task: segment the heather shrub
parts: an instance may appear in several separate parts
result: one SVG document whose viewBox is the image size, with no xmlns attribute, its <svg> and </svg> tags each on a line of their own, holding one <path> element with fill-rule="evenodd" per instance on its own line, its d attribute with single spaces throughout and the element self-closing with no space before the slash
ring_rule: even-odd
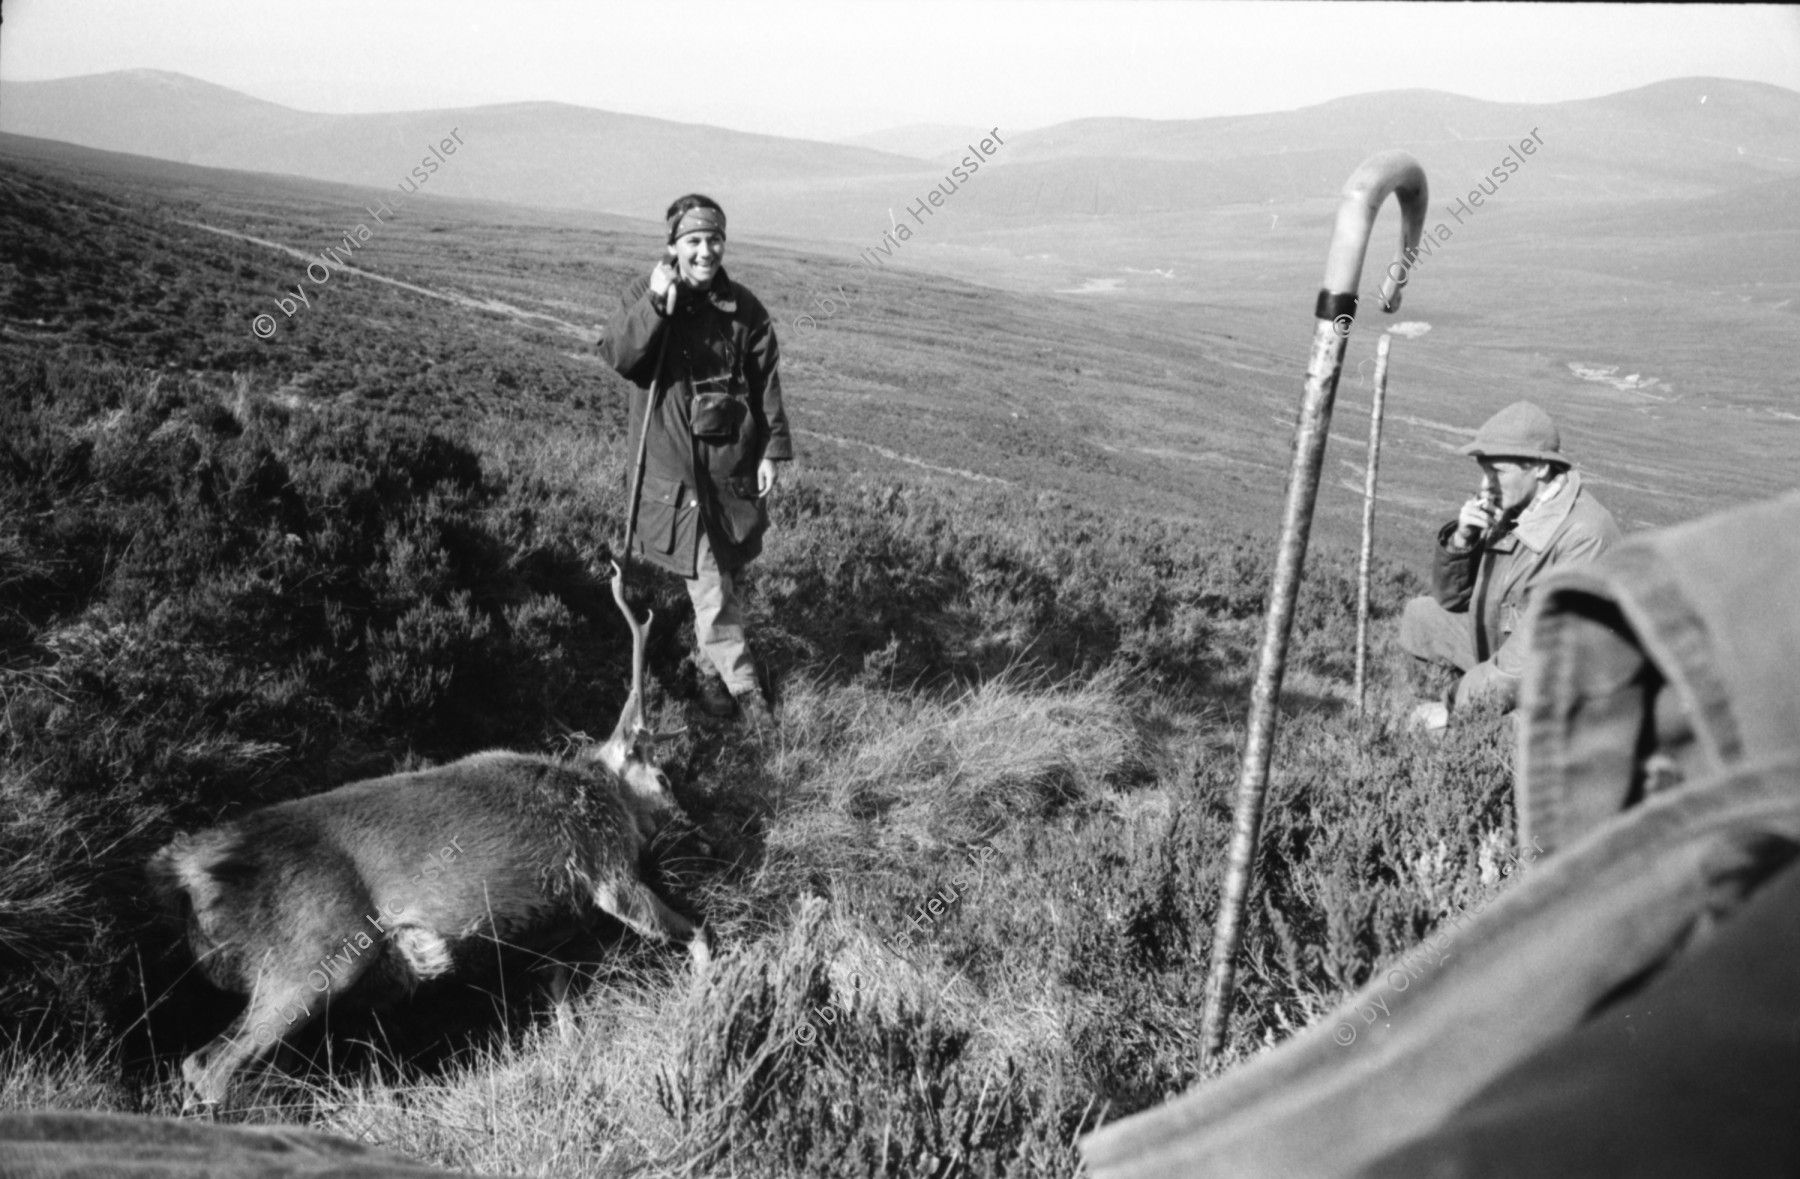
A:
<svg viewBox="0 0 1800 1179">
<path fill-rule="evenodd" d="M 461 441 L 397 424 L 374 430 L 353 410 L 288 410 L 254 397 L 227 404 L 217 386 L 45 363 L 16 378 L 0 406 L 0 434 L 7 440 L 0 503 L 12 576 L 0 580 L 5 761 L 10 789 L 43 797 L 37 820 L 23 815 L 4 832 L 11 853 L 62 845 L 61 833 L 76 830 L 108 854 L 56 886 L 63 917 L 104 931 L 92 949 L 102 960 L 121 951 L 112 934 L 142 918 L 141 890 L 129 872 L 175 824 L 193 826 L 226 812 L 391 766 L 399 755 L 446 758 L 496 744 L 537 745 L 618 703 L 619 669 L 629 650 L 603 581 L 575 558 L 578 537 L 546 537 L 521 554 L 490 523 L 506 494 Z M 43 983 L 40 1002 L 89 1006 L 129 1002 L 105 985 L 68 986 L 59 954 L 32 953 L 22 977 Z M 42 884 L 21 866 L 8 874 L 13 888 L 40 899 L 0 908 L 0 924 L 46 910 Z M 43 945 L 26 929 L 0 933 L 0 943 Z"/>
</svg>

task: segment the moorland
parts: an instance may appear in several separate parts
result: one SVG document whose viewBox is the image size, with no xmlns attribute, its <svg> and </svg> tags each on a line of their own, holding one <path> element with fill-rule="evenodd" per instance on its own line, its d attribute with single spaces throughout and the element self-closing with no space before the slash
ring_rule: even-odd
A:
<svg viewBox="0 0 1800 1179">
<path fill-rule="evenodd" d="M 1503 889 L 1511 829 L 1510 722 L 1481 716 L 1434 743 L 1389 723 L 1409 688 L 1390 649 L 1393 618 L 1420 580 L 1424 535 L 1467 484 L 1454 448 L 1492 408 L 1528 395 L 1555 411 L 1601 494 L 1629 527 L 1668 523 L 1791 485 L 1793 376 L 1777 364 L 1799 238 L 1787 179 L 1745 178 L 1739 187 L 1610 205 L 1496 205 L 1421 273 L 1400 315 L 1432 330 L 1397 342 L 1375 587 L 1376 681 L 1366 719 L 1349 698 L 1365 381 L 1379 313 L 1354 334 L 1297 630 L 1238 996 L 1223 1057 L 1202 1067 L 1198 1022 L 1247 694 L 1330 200 L 1195 216 L 1179 263 L 1216 266 L 1221 282 L 1184 298 L 1055 294 L 1017 279 L 1019 263 L 866 272 L 837 249 L 735 234 L 727 266 L 789 324 L 821 290 L 846 291 L 844 307 L 784 336 L 784 379 L 801 452 L 773 503 L 774 531 L 747 584 L 753 634 L 777 681 L 782 729 L 764 740 L 696 712 L 685 592 L 673 579 L 635 571 L 631 597 L 657 613 L 650 646 L 654 716 L 691 726 L 666 755 L 695 831 L 672 831 L 656 850 L 660 885 L 714 929 L 724 953 L 708 976 L 614 928 L 588 966 L 575 1039 L 550 1037 L 528 959 L 309 1031 L 224 1116 L 315 1124 L 446 1165 L 539 1174 L 1074 1174 L 1077 1135 L 1179 1092 L 1308 1024 L 1446 920 Z M 591 346 L 617 290 L 654 260 L 655 224 L 593 213 L 421 196 L 289 317 L 274 302 L 379 193 L 339 183 L 194 167 L 7 135 L 0 137 L 0 1086 L 0 1104 L 173 1112 L 178 1059 L 229 1022 L 237 1002 L 207 988 L 143 893 L 142 862 L 175 832 L 363 776 L 497 746 L 558 751 L 606 730 L 623 700 L 629 645 L 602 580 L 623 510 L 623 396 Z M 981 876 L 904 958 L 891 949 L 910 912 L 964 874 L 981 848 Z"/>
</svg>

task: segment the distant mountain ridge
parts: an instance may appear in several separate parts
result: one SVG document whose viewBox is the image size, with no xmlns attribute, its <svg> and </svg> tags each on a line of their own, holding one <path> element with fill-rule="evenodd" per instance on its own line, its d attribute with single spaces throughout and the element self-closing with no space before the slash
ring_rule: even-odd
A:
<svg viewBox="0 0 1800 1179">
<path fill-rule="evenodd" d="M 0 130 L 191 164 L 389 187 L 455 127 L 467 142 L 467 153 L 429 176 L 424 192 L 654 217 L 680 191 L 841 182 L 859 177 L 914 172 L 931 166 L 923 161 L 862 148 L 755 134 L 549 102 L 516 103 L 463 109 L 351 115 L 318 114 L 294 110 L 180 74 L 154 70 L 135 70 L 44 82 L 0 83 Z"/>
<path fill-rule="evenodd" d="M 1600 125 L 1617 134 L 1656 134 L 1672 141 L 1716 142 L 1724 134 L 1733 147 L 1750 144 L 1748 150 L 1800 166 L 1800 94 L 1760 82 L 1691 78 L 1667 81 L 1609 96 L 1541 105 L 1496 103 L 1433 90 L 1390 91 L 1352 96 L 1293 111 L 1192 120 L 1116 118 L 1083 119 L 1017 135 L 1017 159 L 1034 160 L 1090 156 L 1174 159 L 1227 158 L 1332 149 L 1348 135 L 1375 131 L 1401 143 L 1500 141 L 1529 133 L 1533 114 L 1584 130 Z"/>
<path fill-rule="evenodd" d="M 913 124 L 842 138 L 835 142 L 914 157 L 935 162 L 956 159 L 967 150 L 967 145 L 983 136 L 990 129 L 968 125 L 930 124 Z"/>
<path fill-rule="evenodd" d="M 1083 119 L 1035 130 L 999 129 L 1005 145 L 954 196 L 954 211 L 915 220 L 939 242 L 991 243 L 1020 227 L 1093 224 L 1096 218 L 1131 229 L 1130 219 L 1228 207 L 1330 200 L 1356 163 L 1378 149 L 1403 148 L 1424 161 L 1435 194 L 1456 194 L 1489 173 L 1510 145 L 1538 130 L 1545 148 L 1506 193 L 1511 203 L 1702 197 L 1800 174 L 1800 93 L 1761 83 L 1689 77 L 1595 99 L 1536 105 L 1495 103 L 1434 91 L 1391 91 L 1354 96 L 1292 111 L 1191 120 Z M 54 81 L 0 83 L 0 130 L 187 163 L 389 188 L 455 129 L 466 148 L 429 175 L 424 193 L 653 218 L 679 192 L 700 190 L 721 198 L 746 232 L 870 244 L 948 174 L 961 128 L 933 125 L 898 128 L 839 144 L 784 138 L 545 102 L 397 113 L 331 116 L 294 110 L 179 74 L 135 70 Z"/>
</svg>

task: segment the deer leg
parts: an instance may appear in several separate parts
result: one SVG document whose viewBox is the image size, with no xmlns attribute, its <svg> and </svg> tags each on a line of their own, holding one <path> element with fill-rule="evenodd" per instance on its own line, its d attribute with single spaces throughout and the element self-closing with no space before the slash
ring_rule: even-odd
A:
<svg viewBox="0 0 1800 1179">
<path fill-rule="evenodd" d="M 704 970 L 711 961 L 710 938 L 706 931 L 671 908 L 651 888 L 639 881 L 631 880 L 601 887 L 595 892 L 598 906 L 644 937 L 657 941 L 674 941 L 687 944 L 697 970 Z"/>
<path fill-rule="evenodd" d="M 288 1035 L 308 1024 L 323 1007 L 326 996 L 300 980 L 276 980 L 265 975 L 254 989 L 249 1004 L 228 1030 L 183 1060 L 182 1073 L 190 1091 L 184 1102 L 184 1110 L 199 1104 L 213 1106 L 224 1100 L 232 1079 L 239 1070 L 271 1052 Z"/>
<path fill-rule="evenodd" d="M 265 967 L 256 977 L 248 1005 L 229 1029 L 184 1060 L 182 1071 L 190 1090 L 183 1109 L 199 1104 L 212 1106 L 222 1102 L 237 1071 L 268 1054 L 288 1036 L 300 1030 L 326 1009 L 330 999 L 350 989 L 375 962 L 379 954 L 353 954 L 346 948 L 335 956 Z"/>
<path fill-rule="evenodd" d="M 580 972 L 577 964 L 595 961 L 598 946 L 589 922 L 582 920 L 573 920 L 533 937 L 533 944 L 544 942 L 542 961 L 533 970 L 544 975 L 543 990 L 552 1003 L 559 1032 L 565 1041 L 572 1035 L 574 1028 L 573 1011 L 570 997 L 575 979 Z"/>
</svg>

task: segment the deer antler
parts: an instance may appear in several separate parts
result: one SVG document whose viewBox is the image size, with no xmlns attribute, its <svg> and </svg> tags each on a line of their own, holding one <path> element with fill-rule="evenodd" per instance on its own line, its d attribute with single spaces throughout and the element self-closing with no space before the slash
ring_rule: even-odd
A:
<svg viewBox="0 0 1800 1179">
<path fill-rule="evenodd" d="M 634 737 L 645 729 L 642 712 L 642 686 L 645 657 L 645 635 L 647 627 L 655 615 L 649 610 L 643 623 L 637 621 L 625 599 L 623 581 L 623 571 L 617 562 L 613 560 L 611 584 L 613 595 L 632 635 L 633 647 L 630 693 L 618 725 L 622 730 L 629 725 Z"/>
<path fill-rule="evenodd" d="M 646 758 L 652 756 L 656 741 L 669 739 L 686 731 L 685 727 L 660 733 L 651 730 L 644 717 L 643 698 L 646 634 L 655 613 L 648 610 L 641 624 L 633 614 L 624 596 L 623 571 L 615 560 L 611 582 L 613 595 L 632 635 L 633 648 L 630 692 L 612 736 L 602 750 L 602 759 L 616 770 L 623 765 L 628 755 L 644 746 L 650 747 L 641 751 Z"/>
</svg>

